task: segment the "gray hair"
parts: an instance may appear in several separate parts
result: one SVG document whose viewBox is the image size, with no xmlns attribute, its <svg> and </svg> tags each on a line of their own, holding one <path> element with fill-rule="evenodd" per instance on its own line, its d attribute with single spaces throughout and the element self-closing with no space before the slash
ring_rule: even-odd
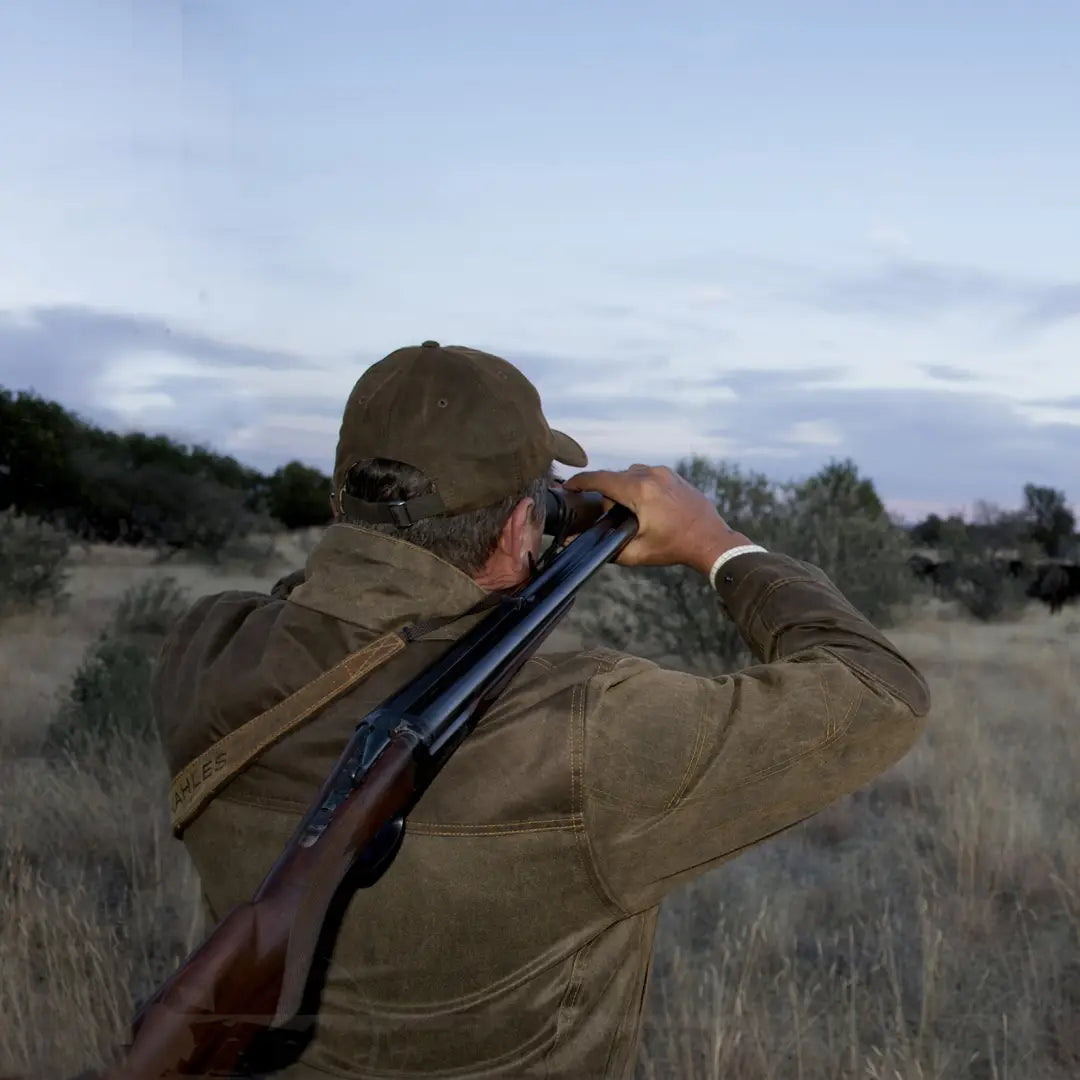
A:
<svg viewBox="0 0 1080 1080">
<path fill-rule="evenodd" d="M 532 499 L 534 519 L 543 524 L 545 517 L 545 492 L 554 473 L 550 467 L 543 474 L 495 504 L 459 514 L 425 518 L 408 527 L 357 521 L 342 513 L 341 520 L 389 536 L 405 540 L 428 551 L 471 576 L 480 571 L 495 550 L 504 527 L 514 509 L 523 498 Z M 407 500 L 434 492 L 434 485 L 425 474 L 405 463 L 383 459 L 374 459 L 356 464 L 346 476 L 346 492 L 360 499 L 375 502 Z"/>
</svg>

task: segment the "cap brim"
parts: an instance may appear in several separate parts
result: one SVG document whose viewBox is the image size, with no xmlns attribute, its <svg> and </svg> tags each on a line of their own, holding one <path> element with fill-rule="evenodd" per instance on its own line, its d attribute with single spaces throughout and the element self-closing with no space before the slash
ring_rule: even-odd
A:
<svg viewBox="0 0 1080 1080">
<path fill-rule="evenodd" d="M 588 463 L 587 455 L 582 447 L 573 439 L 561 431 L 551 429 L 553 440 L 553 458 L 560 463 L 583 469 Z"/>
</svg>

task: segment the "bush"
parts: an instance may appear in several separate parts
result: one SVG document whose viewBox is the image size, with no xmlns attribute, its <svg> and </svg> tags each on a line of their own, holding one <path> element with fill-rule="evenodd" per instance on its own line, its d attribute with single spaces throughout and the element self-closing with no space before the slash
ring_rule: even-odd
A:
<svg viewBox="0 0 1080 1080">
<path fill-rule="evenodd" d="M 126 592 L 111 622 L 88 650 L 75 676 L 67 697 L 49 727 L 43 748 L 47 757 L 71 753 L 84 757 L 91 748 L 101 750 L 114 741 L 152 740 L 154 733 L 150 696 L 151 676 L 162 644 L 169 631 L 188 607 L 187 598 L 171 577 L 145 583 Z"/>
<path fill-rule="evenodd" d="M 216 560 L 228 546 L 256 531 L 269 529 L 273 524 L 267 516 L 246 506 L 242 492 L 226 486 L 212 477 L 178 472 L 158 463 L 129 468 L 117 461 L 103 458 L 83 462 L 80 528 L 90 537 L 190 551 Z"/>
<path fill-rule="evenodd" d="M 71 545 L 67 534 L 43 521 L 31 518 L 20 518 L 12 510 L 0 511 L 0 615 L 47 601 L 58 605 L 64 598 L 64 587 L 67 577 L 66 560 Z"/>
<path fill-rule="evenodd" d="M 1024 581 L 1009 577 L 985 561 L 966 560 L 956 564 L 954 573 L 939 590 L 942 597 L 957 602 L 960 607 L 977 620 L 984 621 L 1014 617 L 1021 613 L 1027 602 Z"/>
<path fill-rule="evenodd" d="M 331 517 L 329 498 L 331 484 L 328 478 L 317 470 L 294 461 L 278 469 L 268 480 L 268 511 L 289 530 L 329 524 Z"/>
</svg>

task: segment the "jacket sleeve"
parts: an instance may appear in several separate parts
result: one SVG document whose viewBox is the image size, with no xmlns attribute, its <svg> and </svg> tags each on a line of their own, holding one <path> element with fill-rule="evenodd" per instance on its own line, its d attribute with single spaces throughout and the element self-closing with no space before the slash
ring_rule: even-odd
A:
<svg viewBox="0 0 1080 1080">
<path fill-rule="evenodd" d="M 901 758 L 918 738 L 931 703 L 924 678 L 842 595 L 820 569 L 780 554 L 750 553 L 731 559 L 717 583 L 718 598 L 760 663 L 735 673 L 709 678 L 663 668 L 637 657 L 612 658 L 587 684 L 582 702 L 580 792 L 586 831 L 596 871 L 614 901 L 627 913 L 653 906 L 672 889 L 769 836 L 811 816 L 842 795 L 852 792 Z"/>
</svg>

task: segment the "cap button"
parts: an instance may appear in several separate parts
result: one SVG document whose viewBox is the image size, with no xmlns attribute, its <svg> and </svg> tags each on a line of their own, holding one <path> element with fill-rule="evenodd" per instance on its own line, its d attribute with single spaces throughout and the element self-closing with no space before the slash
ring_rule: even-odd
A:
<svg viewBox="0 0 1080 1080">
<path fill-rule="evenodd" d="M 439 342 L 432 340 L 427 340 L 422 343 L 422 348 L 439 348 Z"/>
</svg>

